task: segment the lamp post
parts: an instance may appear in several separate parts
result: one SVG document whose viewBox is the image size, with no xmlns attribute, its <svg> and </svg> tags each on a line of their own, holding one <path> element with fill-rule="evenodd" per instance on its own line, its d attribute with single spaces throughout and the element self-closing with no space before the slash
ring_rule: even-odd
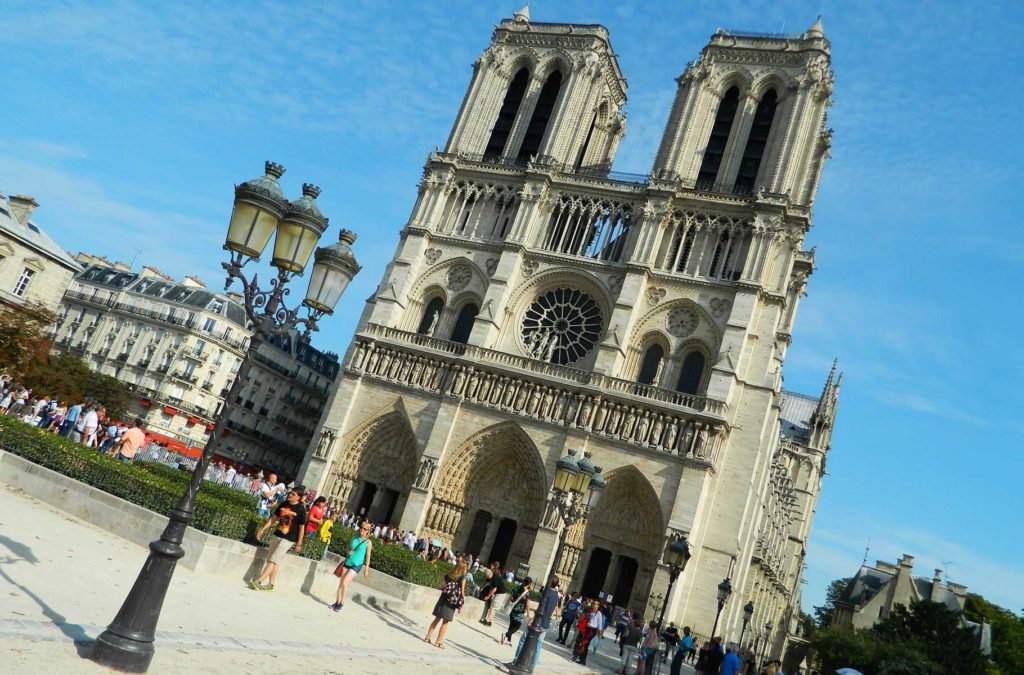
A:
<svg viewBox="0 0 1024 675">
<path fill-rule="evenodd" d="M 749 601 L 743 608 L 743 619 L 740 639 L 739 642 L 740 647 L 742 648 L 744 633 L 752 617 L 754 610 L 754 605 L 752 601 Z"/>
<path fill-rule="evenodd" d="M 720 615 L 732 591 L 731 582 L 729 578 L 725 578 L 718 586 L 717 597 L 717 610 L 714 625 L 710 636 L 713 640 L 715 636 Z"/>
<path fill-rule="evenodd" d="M 663 617 L 663 612 L 665 604 L 665 598 L 660 594 L 655 594 L 650 598 L 653 609 L 655 614 L 658 614 L 660 608 Z M 660 621 L 659 626 L 660 628 Z"/>
<path fill-rule="evenodd" d="M 762 648 L 762 656 L 761 660 L 763 665 L 768 656 L 770 648 L 772 630 L 774 626 L 772 622 L 768 621 L 765 626 L 765 641 Z"/>
<path fill-rule="evenodd" d="M 549 582 L 561 560 L 569 529 L 581 519 L 586 517 L 597 505 L 605 486 L 600 467 L 595 467 L 590 461 L 591 453 L 587 451 L 582 459 L 575 460 L 576 451 L 572 449 L 556 463 L 556 473 L 543 523 L 549 527 L 561 527 L 558 544 L 551 567 L 542 579 L 545 588 L 545 592 L 529 626 L 526 639 L 514 663 L 510 664 L 509 669 L 511 673 L 532 673 L 537 652 L 540 648 L 541 626 L 547 594 L 553 592 Z"/>
<path fill-rule="evenodd" d="M 686 566 L 691 557 L 691 553 L 685 536 L 675 539 L 665 550 L 663 561 L 669 568 L 669 582 L 661 610 L 658 624 L 659 630 L 663 629 L 666 608 L 671 596 L 673 586 L 679 576 Z"/>
<path fill-rule="evenodd" d="M 289 204 L 278 182 L 285 168 L 267 161 L 264 176 L 243 183 L 235 188 L 234 206 L 224 247 L 229 253 L 229 261 L 221 264 L 227 273 L 226 291 L 236 279 L 242 284 L 244 310 L 252 328 L 249 345 L 186 490 L 169 514 L 168 524 L 158 540 L 150 543 L 150 554 L 115 619 L 97 639 L 91 659 L 103 665 L 125 672 L 146 672 L 154 654 L 154 634 L 166 593 L 178 560 L 185 554 L 181 542 L 194 517 L 196 497 L 208 465 L 224 433 L 236 397 L 240 394 L 259 347 L 265 340 L 303 326 L 302 340 L 307 340 L 322 316 L 331 314 L 345 289 L 360 268 L 350 248 L 356 236 L 344 229 L 337 244 L 313 250 L 328 224 L 315 201 L 320 191 L 315 185 L 303 184 L 303 196 Z M 256 273 L 248 279 L 242 269 L 249 262 L 258 260 L 275 232 L 276 236 L 271 264 L 278 270 L 267 291 L 259 287 Z M 300 308 L 288 309 L 284 303 L 292 278 L 303 273 L 312 255 L 314 262 L 306 296 L 302 303 L 307 315 L 299 317 Z"/>
</svg>

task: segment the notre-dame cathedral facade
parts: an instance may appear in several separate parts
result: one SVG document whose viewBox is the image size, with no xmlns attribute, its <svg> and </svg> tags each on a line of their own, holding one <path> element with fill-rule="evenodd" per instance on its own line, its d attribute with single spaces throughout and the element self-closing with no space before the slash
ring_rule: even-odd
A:
<svg viewBox="0 0 1024 675">
<path fill-rule="evenodd" d="M 604 26 L 531 22 L 523 12 L 499 24 L 479 60 L 444 151 L 428 156 L 414 209 L 344 358 L 343 375 L 302 468 L 302 482 L 352 509 L 510 567 L 524 562 L 538 576 L 552 564 L 571 590 L 612 595 L 614 604 L 651 612 L 650 597 L 666 594 L 669 578 L 662 554 L 673 538 L 686 536 L 693 556 L 668 597 L 666 618 L 708 634 L 717 612 L 717 586 L 728 577 L 734 590 L 721 613 L 719 633 L 737 640 L 745 603 L 754 602 L 753 626 L 773 625 L 772 650 L 782 650 L 799 608 L 801 571 L 838 402 L 839 383 L 833 368 L 820 397 L 782 391 L 782 368 L 815 254 L 804 247 L 819 177 L 831 143 L 825 121 L 831 95 L 830 47 L 819 22 L 800 35 L 757 35 L 719 30 L 682 75 L 654 165 L 647 177 L 610 172 L 625 125 L 626 86 Z M 553 561 L 559 530 L 544 517 L 556 461 L 570 449 L 590 452 L 608 484 L 600 505 L 569 531 L 563 559 Z M 764 638 L 751 629 L 743 642 Z"/>
</svg>

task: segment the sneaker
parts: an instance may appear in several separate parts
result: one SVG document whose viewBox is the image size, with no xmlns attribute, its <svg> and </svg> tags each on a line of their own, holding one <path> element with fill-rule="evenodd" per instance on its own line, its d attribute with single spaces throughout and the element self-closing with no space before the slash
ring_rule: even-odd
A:
<svg viewBox="0 0 1024 675">
<path fill-rule="evenodd" d="M 262 588 L 257 579 L 251 578 L 248 583 L 252 590 L 261 590 Z"/>
<path fill-rule="evenodd" d="M 339 603 L 337 603 L 331 606 L 334 612 L 340 612 L 343 607 L 343 605 Z"/>
<path fill-rule="evenodd" d="M 267 584 L 269 585 L 259 587 L 259 590 L 267 592 L 271 592 L 275 589 L 274 588 L 273 584 Z"/>
</svg>

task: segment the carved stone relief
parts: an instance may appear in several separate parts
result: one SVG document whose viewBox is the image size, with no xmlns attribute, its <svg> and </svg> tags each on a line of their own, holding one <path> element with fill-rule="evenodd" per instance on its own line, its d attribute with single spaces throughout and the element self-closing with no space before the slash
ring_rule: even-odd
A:
<svg viewBox="0 0 1024 675">
<path fill-rule="evenodd" d="M 699 318 L 691 310 L 684 307 L 678 307 L 669 312 L 667 319 L 667 329 L 669 333 L 677 337 L 687 337 L 694 333 L 699 323 Z"/>
<path fill-rule="evenodd" d="M 472 279 L 472 271 L 465 265 L 455 265 L 448 271 L 446 279 L 446 284 L 449 290 L 456 292 L 460 291 L 467 287 Z"/>
<path fill-rule="evenodd" d="M 433 265 L 440 259 L 442 253 L 441 249 L 431 248 L 426 250 L 424 254 L 428 264 Z"/>
</svg>

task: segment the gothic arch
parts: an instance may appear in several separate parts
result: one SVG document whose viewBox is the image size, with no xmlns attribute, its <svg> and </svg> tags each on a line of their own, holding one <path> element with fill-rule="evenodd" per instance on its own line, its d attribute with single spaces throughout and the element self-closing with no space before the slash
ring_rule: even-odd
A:
<svg viewBox="0 0 1024 675">
<path fill-rule="evenodd" d="M 665 529 L 663 510 L 657 494 L 647 477 L 634 465 L 624 465 L 605 474 L 606 486 L 601 502 L 585 521 L 578 522 L 568 533 L 565 552 L 559 564 L 559 575 L 572 578 L 571 589 L 586 592 L 597 590 L 620 596 L 625 589 L 629 597 L 625 603 L 615 602 L 631 609 L 643 610 L 661 551 Z M 610 555 L 607 562 L 597 562 L 596 550 Z M 604 572 L 593 567 L 607 566 Z"/>
<path fill-rule="evenodd" d="M 408 294 L 409 303 L 407 308 L 405 325 L 408 330 L 414 330 L 421 320 L 424 306 L 435 297 L 441 297 L 448 312 L 458 303 L 464 304 L 469 297 L 477 299 L 484 297 L 488 283 L 488 277 L 473 260 L 459 255 L 439 263 L 426 270 L 413 284 Z M 461 272 L 457 278 L 452 275 L 452 271 L 457 265 L 469 270 L 468 281 Z"/>
<path fill-rule="evenodd" d="M 574 69 L 572 58 L 565 52 L 561 50 L 554 50 L 544 55 L 534 74 L 534 78 L 542 82 L 546 81 L 547 77 L 556 70 L 561 70 L 564 79 L 563 82 L 567 83 L 570 76 Z"/>
<path fill-rule="evenodd" d="M 739 90 L 741 98 L 750 91 L 754 78 L 751 72 L 745 68 L 739 67 L 735 67 L 707 80 L 707 88 L 715 94 L 718 98 L 722 98 L 725 94 L 732 86 L 736 86 Z"/>
<path fill-rule="evenodd" d="M 513 522 L 514 541 L 509 541 L 510 554 L 505 561 L 528 560 L 537 526 L 543 515 L 549 480 L 537 447 L 525 431 L 514 422 L 503 422 L 484 429 L 470 437 L 457 447 L 447 452 L 438 472 L 424 530 L 430 537 L 439 539 L 446 545 L 458 550 L 470 547 L 472 553 L 485 556 L 494 549 L 495 526 L 477 541 L 470 543 L 478 514 L 483 512 L 494 526 L 503 521 Z"/>
<path fill-rule="evenodd" d="M 514 317 L 522 314 L 533 300 L 548 291 L 563 286 L 577 287 L 591 295 L 600 307 L 606 322 L 610 316 L 614 303 L 606 288 L 596 276 L 586 271 L 562 268 L 548 270 L 537 275 L 516 289 L 507 306 L 506 312 Z"/>
<path fill-rule="evenodd" d="M 391 410 L 374 416 L 346 435 L 343 440 L 344 449 L 331 467 L 324 494 L 350 510 L 358 510 L 358 500 L 365 496 L 369 485 L 383 496 L 388 490 L 392 496 L 390 507 L 383 509 L 393 511 L 398 501 L 408 494 L 415 477 L 419 447 L 403 405 L 400 399 L 391 406 Z M 392 514 L 371 514 L 383 520 Z M 369 511 L 372 502 L 364 505 Z"/>
<path fill-rule="evenodd" d="M 569 288 L 578 289 L 592 298 L 600 310 L 602 324 L 595 343 L 600 344 L 609 329 L 608 322 L 612 314 L 613 303 L 607 289 L 597 277 L 583 270 L 573 270 L 561 268 L 537 274 L 527 282 L 519 286 L 515 291 L 506 307 L 506 314 L 501 341 L 509 351 L 515 350 L 525 355 L 529 354 L 529 347 L 524 341 L 522 333 L 522 320 L 530 306 L 535 300 L 549 291 L 559 288 Z M 585 368 L 596 356 L 597 350 L 596 346 L 591 351 L 572 364 L 575 367 Z"/>
<path fill-rule="evenodd" d="M 750 86 L 749 93 L 755 100 L 760 100 L 767 91 L 774 88 L 778 96 L 778 100 L 780 104 L 786 99 L 790 91 L 797 87 L 795 80 L 784 73 L 779 71 L 768 71 L 758 75 L 758 76 Z"/>
<path fill-rule="evenodd" d="M 539 54 L 531 48 L 523 48 L 508 54 L 506 59 L 498 71 L 504 78 L 510 81 L 515 74 L 522 68 L 526 68 L 531 75 L 536 71 L 537 65 L 541 60 Z"/>
<path fill-rule="evenodd" d="M 694 339 L 700 340 L 706 350 L 710 353 L 713 348 L 719 344 L 721 338 L 717 324 L 710 314 L 700 304 L 689 298 L 680 298 L 675 300 L 658 305 L 642 317 L 632 330 L 629 342 L 634 344 L 651 332 L 667 330 L 671 334 L 671 329 L 668 325 L 669 319 L 675 309 L 682 308 L 688 310 L 698 318 L 698 324 L 688 336 L 669 338 L 670 346 L 669 353 L 674 353 L 680 346 Z"/>
</svg>

